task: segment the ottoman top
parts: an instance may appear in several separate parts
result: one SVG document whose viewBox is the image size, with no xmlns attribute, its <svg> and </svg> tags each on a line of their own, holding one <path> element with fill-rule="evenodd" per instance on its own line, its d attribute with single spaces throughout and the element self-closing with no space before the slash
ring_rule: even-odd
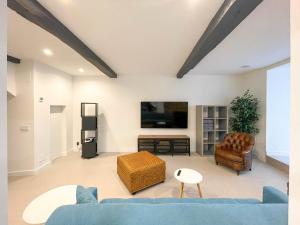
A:
<svg viewBox="0 0 300 225">
<path fill-rule="evenodd" d="M 165 164 L 165 161 L 164 161 L 158 157 L 152 154 L 147 151 L 143 151 L 139 152 L 120 156 L 117 158 L 118 162 L 122 163 L 125 166 L 131 171 L 138 170 L 142 169 L 146 167 L 150 167 L 158 165 Z"/>
</svg>

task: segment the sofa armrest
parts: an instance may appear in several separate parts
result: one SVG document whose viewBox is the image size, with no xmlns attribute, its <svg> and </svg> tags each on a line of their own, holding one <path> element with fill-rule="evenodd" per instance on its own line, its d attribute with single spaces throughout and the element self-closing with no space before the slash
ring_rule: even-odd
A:
<svg viewBox="0 0 300 225">
<path fill-rule="evenodd" d="M 267 186 L 263 188 L 263 202 L 264 204 L 273 203 L 288 203 L 288 198 L 287 194 L 286 194 L 282 192 L 277 189 L 276 189 L 273 187 Z"/>
</svg>

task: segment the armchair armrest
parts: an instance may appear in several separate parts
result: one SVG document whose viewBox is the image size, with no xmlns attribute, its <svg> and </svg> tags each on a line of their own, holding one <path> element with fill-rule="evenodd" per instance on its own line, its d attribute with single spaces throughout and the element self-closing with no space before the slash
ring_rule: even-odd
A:
<svg viewBox="0 0 300 225">
<path fill-rule="evenodd" d="M 240 153 L 243 155 L 251 154 L 252 150 L 247 149 L 249 150 L 244 150 Z"/>
<path fill-rule="evenodd" d="M 269 203 L 288 203 L 288 196 L 284 193 L 273 187 L 267 186 L 263 188 L 263 202 L 264 204 Z"/>
<path fill-rule="evenodd" d="M 253 148 L 253 146 L 247 146 L 246 148 L 241 151 L 242 156 L 243 155 L 252 154 Z"/>
</svg>

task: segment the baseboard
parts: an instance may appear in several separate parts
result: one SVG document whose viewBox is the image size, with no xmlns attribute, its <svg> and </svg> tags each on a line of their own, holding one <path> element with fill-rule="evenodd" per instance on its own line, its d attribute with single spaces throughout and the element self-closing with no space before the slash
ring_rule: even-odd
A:
<svg viewBox="0 0 300 225">
<path fill-rule="evenodd" d="M 9 171 L 8 174 L 9 177 L 16 176 L 31 176 L 36 175 L 36 174 L 35 170 L 23 170 L 21 171 Z"/>
<path fill-rule="evenodd" d="M 36 175 L 39 171 L 48 165 L 52 163 L 49 161 L 46 162 L 38 167 L 34 169 L 30 170 L 13 171 L 10 171 L 8 172 L 8 176 L 12 177 L 13 176 L 32 176 Z"/>
<path fill-rule="evenodd" d="M 266 156 L 266 162 L 272 166 L 284 172 L 289 173 L 289 166 L 284 163 L 283 163 L 278 160 L 268 156 Z"/>
<path fill-rule="evenodd" d="M 52 161 L 48 160 L 46 162 L 39 166 L 40 167 L 35 168 L 34 172 L 35 170 L 35 174 L 36 173 L 48 165 L 52 163 L 50 162 Z"/>
</svg>

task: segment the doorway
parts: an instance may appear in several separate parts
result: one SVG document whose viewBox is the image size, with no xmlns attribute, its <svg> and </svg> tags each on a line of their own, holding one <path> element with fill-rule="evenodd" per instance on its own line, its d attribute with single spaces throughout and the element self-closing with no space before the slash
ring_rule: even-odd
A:
<svg viewBox="0 0 300 225">
<path fill-rule="evenodd" d="M 62 156 L 67 154 L 67 127 L 65 110 L 65 106 L 52 105 L 51 107 L 50 105 L 50 160 L 52 161 Z"/>
</svg>

